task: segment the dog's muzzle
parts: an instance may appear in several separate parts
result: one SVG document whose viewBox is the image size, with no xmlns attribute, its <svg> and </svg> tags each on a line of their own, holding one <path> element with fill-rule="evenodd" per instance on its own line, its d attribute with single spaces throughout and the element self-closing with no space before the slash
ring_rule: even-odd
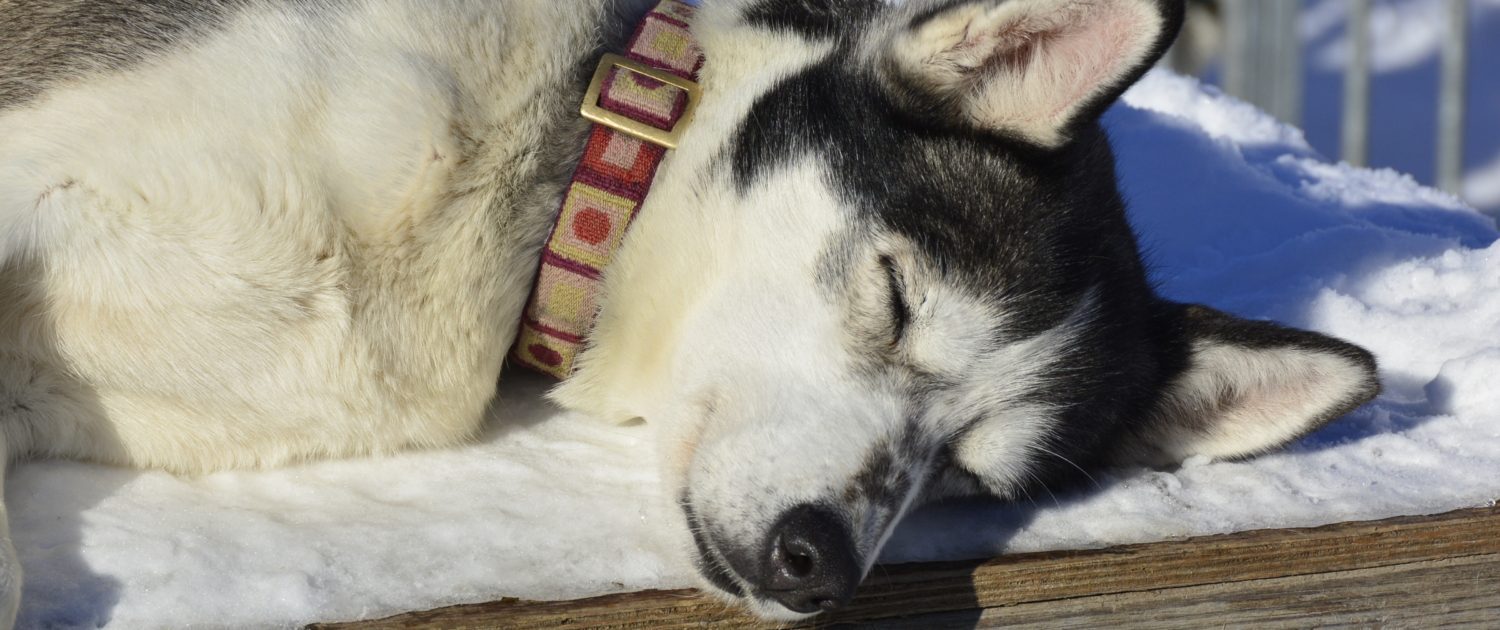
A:
<svg viewBox="0 0 1500 630">
<path fill-rule="evenodd" d="M 743 546 L 727 545 L 711 536 L 712 529 L 685 500 L 683 505 L 700 557 L 699 567 L 705 578 L 717 587 L 733 595 L 773 601 L 793 612 L 807 614 L 836 610 L 849 602 L 862 578 L 861 566 L 847 521 L 826 506 L 803 503 L 784 512 L 758 544 Z"/>
</svg>

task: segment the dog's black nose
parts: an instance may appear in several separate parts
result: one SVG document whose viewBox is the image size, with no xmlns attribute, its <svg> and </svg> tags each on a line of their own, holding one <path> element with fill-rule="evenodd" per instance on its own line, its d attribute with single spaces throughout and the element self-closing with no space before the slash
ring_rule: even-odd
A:
<svg viewBox="0 0 1500 630">
<path fill-rule="evenodd" d="M 812 504 L 795 506 L 784 514 L 772 531 L 766 574 L 760 586 L 763 593 L 792 611 L 806 613 L 836 610 L 851 599 L 860 580 L 862 572 L 849 529 L 844 519 L 825 507 Z"/>
</svg>

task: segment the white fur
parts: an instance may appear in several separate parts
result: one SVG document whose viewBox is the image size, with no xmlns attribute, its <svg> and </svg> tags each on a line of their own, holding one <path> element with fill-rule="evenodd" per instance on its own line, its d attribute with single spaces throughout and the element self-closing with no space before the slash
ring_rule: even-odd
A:
<svg viewBox="0 0 1500 630">
<path fill-rule="evenodd" d="M 717 209 L 736 204 L 724 173 L 709 183 L 701 179 L 757 98 L 780 80 L 826 56 L 832 47 L 828 42 L 810 42 L 788 34 L 769 35 L 764 31 L 738 23 L 738 14 L 729 7 L 708 6 L 698 15 L 694 30 L 707 61 L 699 76 L 703 103 L 675 152 L 668 155 L 632 227 L 626 246 L 619 251 L 606 277 L 606 299 L 591 335 L 589 350 L 579 357 L 577 372 L 551 394 L 560 403 L 618 423 L 642 416 L 655 401 L 670 368 L 663 350 L 672 347 L 681 321 L 705 287 L 719 277 L 718 264 L 727 257 L 724 242 L 740 226 L 724 223 L 736 215 Z M 814 220 L 795 214 L 792 225 Z"/>
<path fill-rule="evenodd" d="M 820 294 L 813 278 L 820 251 L 839 226 L 839 204 L 827 195 L 819 165 L 805 161 L 740 198 L 720 179 L 695 183 L 695 195 L 712 219 L 699 232 L 684 234 L 668 208 L 659 217 L 644 213 L 610 283 L 638 277 L 630 292 L 611 293 L 579 373 L 558 389 L 559 400 L 595 411 L 600 403 L 623 405 L 602 411 L 615 418 L 644 417 L 660 435 L 668 497 L 689 489 L 696 509 L 720 535 L 731 541 L 757 541 L 783 509 L 834 494 L 858 471 L 868 449 L 897 425 L 905 410 L 896 391 L 851 378 L 841 312 Z M 855 517 L 871 526 L 857 546 L 872 552 L 899 515 L 864 511 Z M 780 619 L 788 613 L 777 604 L 750 601 L 757 613 Z M 640 335 L 646 320 L 657 335 Z M 661 293 L 641 292 L 642 285 L 660 288 Z"/>
<path fill-rule="evenodd" d="M 585 42 L 590 22 L 535 3 L 504 12 L 456 4 L 441 12 L 405 2 L 368 3 L 320 22 L 270 9 L 244 15 L 208 41 L 132 71 L 55 90 L 40 104 L 0 116 L 0 217 L 29 227 L 11 253 L 29 253 L 30 267 L 13 257 L 3 279 L 20 296 L 0 313 L 3 349 L 80 383 L 92 412 L 37 419 L 26 431 L 47 434 L 13 444 L 79 457 L 194 473 L 227 467 L 272 465 L 303 457 L 387 451 L 407 446 L 451 443 L 474 433 L 527 290 L 531 253 L 504 246 L 517 238 L 491 208 L 515 202 L 512 178 L 527 171 L 525 151 L 548 111 L 526 112 L 538 92 L 552 89 L 574 61 L 567 38 Z M 67 439 L 65 426 L 108 422 L 110 436 L 85 442 Z M 462 133 L 503 140 L 464 150 Z"/>
<path fill-rule="evenodd" d="M 1076 337 L 1095 315 L 1095 294 L 1091 290 L 1074 308 L 1068 317 L 1053 327 L 1027 340 L 1002 345 L 1000 350 L 987 354 L 975 369 L 980 376 L 969 380 L 969 387 L 960 390 L 937 412 L 954 419 L 981 418 L 965 434 L 955 450 L 955 456 L 966 469 L 976 474 L 989 491 L 998 496 L 1013 498 L 1031 479 L 1033 465 L 1037 460 L 1059 456 L 1048 447 L 1058 420 L 1058 410 L 1018 398 L 1040 386 L 1042 376 L 1057 370 L 1059 361 L 1076 342 Z"/>
<path fill-rule="evenodd" d="M 193 473 L 455 443 L 476 433 L 517 322 L 552 208 L 536 203 L 537 151 L 552 120 L 571 119 L 576 102 L 557 93 L 596 44 L 600 7 L 545 3 L 416 3 L 384 0 L 319 13 L 256 5 L 207 37 L 126 70 L 56 87 L 32 103 L 0 113 L 0 388 L 14 404 L 0 425 L 5 452 L 68 457 Z M 0 556 L 0 603 L 15 601 L 19 576 L 13 553 Z"/>
<path fill-rule="evenodd" d="M 850 215 L 827 189 L 822 165 L 810 160 L 774 174 L 742 198 L 732 187 L 727 169 L 710 168 L 759 95 L 785 77 L 825 57 L 832 45 L 740 25 L 733 9 L 708 6 L 694 25 L 708 60 L 702 72 L 703 104 L 679 149 L 670 155 L 607 278 L 607 298 L 577 373 L 553 392 L 555 401 L 616 422 L 643 417 L 661 435 L 663 474 L 670 498 L 689 488 L 696 509 L 717 533 L 733 541 L 757 541 L 783 509 L 834 494 L 860 469 L 869 448 L 898 429 L 906 411 L 896 385 L 853 378 L 844 311 L 822 294 L 814 279 L 820 257 Z M 859 548 L 868 564 L 921 487 L 919 482 L 893 512 L 873 505 L 849 506 Z M 760 616 L 786 620 L 803 618 L 773 602 L 750 599 L 747 604 Z"/>
</svg>

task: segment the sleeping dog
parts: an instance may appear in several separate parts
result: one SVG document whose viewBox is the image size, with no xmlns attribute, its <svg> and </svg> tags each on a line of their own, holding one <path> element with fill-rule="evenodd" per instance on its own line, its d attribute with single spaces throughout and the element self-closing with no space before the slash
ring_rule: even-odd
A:
<svg viewBox="0 0 1500 630">
<path fill-rule="evenodd" d="M 1010 498 L 1109 465 L 1170 465 L 1189 457 L 1242 458 L 1280 447 L 1371 399 L 1379 389 L 1372 355 L 1340 340 L 1159 298 L 1150 287 L 1117 185 L 1100 114 L 1163 54 L 1183 21 L 1181 0 L 709 0 L 703 8 L 619 2 L 346 0 L 0 0 L 0 452 L 14 458 L 65 457 L 190 474 L 457 444 L 476 435 L 507 358 L 563 377 L 553 400 L 610 421 L 643 421 L 660 437 L 662 477 L 689 527 L 705 588 L 771 619 L 792 620 L 846 603 L 901 517 L 920 503 L 960 494 Z M 21 573 L 7 538 L 0 560 L 0 615 L 15 616 Z"/>
</svg>

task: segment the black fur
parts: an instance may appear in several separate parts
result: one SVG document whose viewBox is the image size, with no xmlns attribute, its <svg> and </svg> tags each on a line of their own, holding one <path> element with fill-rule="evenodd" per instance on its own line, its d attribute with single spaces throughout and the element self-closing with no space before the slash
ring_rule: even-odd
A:
<svg viewBox="0 0 1500 630">
<path fill-rule="evenodd" d="M 1096 307 L 1089 324 L 1043 387 L 1030 395 L 1064 411 L 1055 432 L 1043 447 L 1056 455 L 1043 457 L 1033 470 L 1038 483 L 1055 488 L 1088 476 L 1087 470 L 1115 459 L 1118 446 L 1151 411 L 1167 386 L 1190 366 L 1190 340 L 1196 336 L 1212 337 L 1248 347 L 1301 347 L 1346 357 L 1368 370 L 1372 381 L 1314 425 L 1341 415 L 1374 396 L 1374 359 L 1359 348 L 1325 336 L 1226 316 L 1213 317 L 1158 298 L 1151 286 L 1116 183 L 1113 153 L 1097 117 L 1151 65 L 1142 64 L 1081 109 L 1064 144 L 1051 149 L 932 118 L 933 110 L 910 106 L 914 98 L 856 59 L 852 41 L 868 14 L 862 8 L 837 24 L 828 20 L 833 5 L 811 1 L 771 0 L 749 12 L 759 23 L 841 42 L 830 58 L 786 79 L 762 97 L 747 116 L 728 155 L 737 187 L 743 192 L 769 172 L 809 154 L 826 166 L 834 189 L 857 215 L 852 224 L 895 232 L 910 240 L 946 277 L 996 301 L 1013 317 L 1006 329 L 995 331 L 996 342 L 1030 337 L 1061 323 L 1091 290 Z M 1181 2 L 1159 0 L 1170 31 L 1155 41 L 1152 60 L 1168 46 L 1181 20 Z M 788 13 L 794 7 L 803 9 L 800 19 Z"/>
<path fill-rule="evenodd" d="M 1153 300 L 1114 181 L 1113 159 L 1102 130 L 1095 123 L 1058 151 L 1042 151 L 1007 138 L 927 125 L 899 107 L 872 73 L 861 72 L 845 51 L 770 90 L 747 117 L 732 154 L 736 182 L 744 189 L 765 172 L 811 151 L 827 164 L 840 194 L 868 220 L 907 237 L 947 275 L 1004 304 L 1015 317 L 1012 328 L 995 333 L 1010 339 L 1032 336 L 1055 325 L 1070 313 L 1089 287 L 1099 287 L 1100 314 L 1075 359 L 1063 361 L 1076 371 L 1035 395 L 1051 402 L 1066 401 L 1078 422 L 1068 422 L 1049 448 L 1075 461 L 1086 456 L 1123 416 L 1140 414 L 1164 379 L 1150 365 L 1161 362 L 1149 348 L 1167 345 L 1150 338 Z M 1126 358 L 1111 366 L 1093 357 Z M 1059 460 L 1058 473 L 1072 470 Z"/>
<path fill-rule="evenodd" d="M 913 473 L 924 457 L 932 440 L 923 434 L 915 419 L 908 419 L 900 433 L 878 443 L 864 456 L 864 466 L 846 486 L 842 497 L 845 504 L 853 505 L 863 501 L 893 511 L 899 507 L 899 503 L 906 497 L 914 482 Z"/>
<path fill-rule="evenodd" d="M 835 2 L 824 0 L 764 0 L 745 11 L 744 19 L 747 23 L 775 30 L 789 30 L 810 39 L 828 38 L 847 32 L 850 24 L 865 22 L 882 8 L 880 0 L 846 0 Z"/>
<path fill-rule="evenodd" d="M 221 27 L 228 17 L 250 4 L 252 0 L 8 0 L 0 3 L 0 66 L 8 71 L 0 73 L 0 110 L 31 101 L 53 84 L 84 78 L 98 73 L 128 68 L 174 46 L 178 46 Z"/>
</svg>

